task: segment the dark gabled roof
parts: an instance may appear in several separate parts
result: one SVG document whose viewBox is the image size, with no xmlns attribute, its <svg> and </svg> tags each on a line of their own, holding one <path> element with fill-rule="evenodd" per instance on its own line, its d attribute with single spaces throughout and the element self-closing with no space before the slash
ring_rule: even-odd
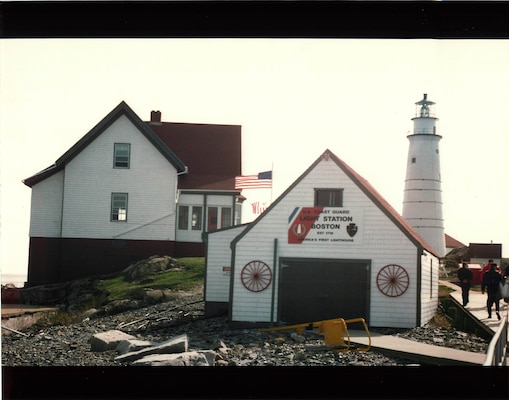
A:
<svg viewBox="0 0 509 400">
<path fill-rule="evenodd" d="M 476 258 L 498 259 L 502 257 L 502 244 L 486 243 L 469 243 L 469 249 L 468 254 L 470 258 Z"/>
<path fill-rule="evenodd" d="M 434 255 L 438 257 L 436 252 L 411 226 L 373 187 L 370 183 L 361 176 L 348 165 L 327 149 L 291 186 L 269 206 L 269 208 L 251 223 L 252 224 L 231 242 L 233 247 L 248 231 L 254 227 L 259 220 L 270 214 L 270 210 L 282 199 L 307 175 L 314 169 L 323 158 L 328 158 L 334 161 L 353 182 L 377 205 L 382 212 L 387 215 L 396 226 L 417 246 L 424 249 Z"/>
<path fill-rule="evenodd" d="M 241 126 L 237 125 L 204 124 L 188 123 L 162 122 L 155 124 L 148 122 L 147 124 L 169 148 L 185 162 L 190 173 L 179 177 L 178 189 L 209 190 L 230 190 L 235 191 L 235 176 L 241 175 Z"/>
<path fill-rule="evenodd" d="M 59 171 L 63 169 L 67 163 L 75 157 L 122 115 L 125 115 L 141 132 L 179 172 L 186 172 L 186 166 L 165 144 L 134 112 L 123 100 L 118 106 L 114 109 L 93 128 L 65 153 L 51 166 L 24 180 L 24 184 L 31 187 Z"/>
</svg>

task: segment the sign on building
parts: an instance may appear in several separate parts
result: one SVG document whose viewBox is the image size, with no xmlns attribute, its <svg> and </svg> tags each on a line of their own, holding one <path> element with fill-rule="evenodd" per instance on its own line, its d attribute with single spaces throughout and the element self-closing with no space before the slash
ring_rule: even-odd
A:
<svg viewBox="0 0 509 400">
<path fill-rule="evenodd" d="M 305 243 L 322 244 L 351 243 L 362 244 L 363 212 L 363 208 L 323 207 L 296 207 L 290 212 L 288 230 L 288 244 L 301 244 Z"/>
</svg>

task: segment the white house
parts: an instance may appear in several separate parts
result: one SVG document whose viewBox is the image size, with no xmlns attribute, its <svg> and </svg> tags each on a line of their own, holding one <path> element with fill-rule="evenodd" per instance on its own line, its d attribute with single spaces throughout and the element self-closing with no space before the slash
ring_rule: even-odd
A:
<svg viewBox="0 0 509 400">
<path fill-rule="evenodd" d="M 188 256 L 203 256 L 205 251 L 204 232 L 233 225 L 239 222 L 242 198 L 235 188 L 235 176 L 241 175 L 241 138 L 240 126 L 178 123 L 161 122 L 161 113 L 153 110 L 150 122 L 143 122 L 124 101 L 120 104 L 64 154 L 50 167 L 22 181 L 32 189 L 28 278 L 28 286 L 116 272 L 133 262 L 155 254 L 164 254 L 177 257 Z"/>
<path fill-rule="evenodd" d="M 231 325 L 274 325 L 303 323 L 335 318 L 364 318 L 369 326 L 409 328 L 423 325 L 434 316 L 438 303 L 439 258 L 436 253 L 367 181 L 330 151 L 326 150 L 266 211 L 250 224 L 207 233 L 207 250 L 205 292 L 206 313 L 211 314 L 227 311 Z"/>
</svg>

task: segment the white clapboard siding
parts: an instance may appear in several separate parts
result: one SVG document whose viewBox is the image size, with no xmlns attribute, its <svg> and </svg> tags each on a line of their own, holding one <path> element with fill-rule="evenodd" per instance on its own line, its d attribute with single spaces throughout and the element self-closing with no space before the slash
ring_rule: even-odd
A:
<svg viewBox="0 0 509 400">
<path fill-rule="evenodd" d="M 422 277 L 421 290 L 421 311 L 422 323 L 428 322 L 434 315 L 438 306 L 438 294 L 439 264 L 438 260 L 427 252 L 425 252 L 421 257 L 422 272 L 421 277 Z"/>
<path fill-rule="evenodd" d="M 163 156 L 129 120 L 126 116 L 121 116 L 65 166 L 65 173 L 62 236 L 70 238 L 110 238 L 156 240 L 175 240 L 175 214 L 176 170 Z M 113 192 L 128 193 L 127 222 L 111 221 L 111 196 Z M 113 168 L 114 143 L 131 143 L 130 168 L 126 169 Z"/>
<path fill-rule="evenodd" d="M 64 173 L 65 172 L 61 171 L 36 184 L 32 187 L 31 198 L 30 237 L 61 237 L 61 232 L 63 191 Z"/>
<path fill-rule="evenodd" d="M 277 314 L 277 266 L 281 257 L 356 259 L 371 260 L 370 322 L 372 326 L 412 327 L 416 325 L 417 312 L 418 248 L 371 200 L 334 162 L 322 160 L 282 198 L 260 218 L 256 222 L 236 244 L 233 283 L 232 310 L 232 321 L 270 322 Z M 314 206 L 314 188 L 344 188 L 343 207 L 359 207 L 363 209 L 362 240 L 360 244 L 345 243 L 327 244 L 316 243 L 288 244 L 288 218 L 293 207 Z M 410 285 L 406 292 L 398 297 L 389 297 L 379 291 L 376 284 L 377 273 L 387 264 L 398 264 L 405 268 L 409 275 Z M 269 265 L 273 272 L 272 285 L 262 292 L 249 292 L 241 283 L 240 274 L 242 267 L 254 259 L 258 259 Z M 428 311 L 436 302 L 432 301 L 422 307 Z M 275 239 L 277 239 L 277 262 L 274 261 Z M 429 268 L 423 264 L 423 269 Z"/>
<path fill-rule="evenodd" d="M 207 249 L 205 287 L 205 302 L 229 302 L 229 293 L 231 262 L 231 252 L 230 245 L 231 241 L 245 229 L 248 225 L 237 225 L 237 226 L 217 231 L 208 235 L 207 244 Z"/>
<path fill-rule="evenodd" d="M 217 206 L 222 207 L 232 207 L 232 197 L 233 196 L 229 195 L 208 194 L 207 197 L 207 207 L 213 207 Z"/>
</svg>

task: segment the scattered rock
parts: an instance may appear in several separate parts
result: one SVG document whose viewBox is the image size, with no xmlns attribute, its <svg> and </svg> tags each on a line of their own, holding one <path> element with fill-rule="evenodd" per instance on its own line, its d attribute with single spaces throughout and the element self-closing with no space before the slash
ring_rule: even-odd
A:
<svg viewBox="0 0 509 400">
<path fill-rule="evenodd" d="M 95 308 L 90 308 L 92 309 L 85 310 L 82 315 L 82 317 L 83 319 L 92 317 L 98 313 L 98 310 Z"/>
<path fill-rule="evenodd" d="M 120 362 L 127 363 L 135 361 L 140 359 L 146 356 L 156 354 L 163 354 L 182 353 L 188 351 L 188 338 L 186 334 L 184 334 L 161 343 L 136 351 L 123 354 L 115 358 L 115 361 Z"/>
<path fill-rule="evenodd" d="M 106 332 L 96 334 L 92 336 L 89 340 L 91 347 L 91 351 L 103 351 L 116 349 L 120 342 L 129 339 L 134 339 L 135 337 L 118 330 L 111 330 Z"/>
<path fill-rule="evenodd" d="M 110 302 L 101 308 L 96 315 L 112 315 L 121 313 L 126 312 L 132 310 L 139 309 L 144 303 L 138 300 L 121 299 L 123 300 L 115 300 Z"/>
<path fill-rule="evenodd" d="M 444 327 L 438 328 L 425 325 L 427 326 L 413 328 L 408 330 L 401 330 L 401 332 L 393 333 L 397 336 L 433 345 L 454 348 L 462 350 L 480 353 L 485 353 L 489 344 L 489 341 L 473 334 L 461 331 L 451 327 Z"/>
<path fill-rule="evenodd" d="M 210 318 L 204 316 L 203 293 L 193 293 L 186 295 L 180 295 L 171 301 L 134 309 L 115 314 L 95 314 L 93 318 L 84 319 L 69 325 L 40 326 L 34 325 L 25 331 L 26 335 L 2 335 L 2 365 L 7 367 L 22 366 L 87 366 L 100 367 L 134 365 L 134 361 L 129 363 L 117 361 L 120 355 L 139 351 L 145 348 L 156 347 L 163 343 L 183 335 L 187 337 L 188 347 L 182 346 L 175 355 L 195 352 L 215 359 L 214 366 L 346 366 L 355 365 L 378 366 L 398 366 L 415 365 L 416 361 L 383 354 L 374 349 L 367 352 L 333 352 L 324 350 L 324 338 L 308 331 L 302 331 L 303 342 L 292 339 L 292 331 L 260 332 L 256 329 L 231 329 L 225 316 Z M 461 333 L 456 329 L 429 325 L 411 329 L 369 329 L 373 332 L 381 332 L 420 342 L 485 354 L 489 341 L 469 333 Z M 112 330 L 118 330 L 132 337 L 120 341 L 115 348 L 102 351 L 91 351 L 90 338 L 100 332 L 107 332 Z M 204 362 L 199 357 L 185 361 L 175 356 L 177 361 L 164 361 L 171 358 L 146 353 L 139 360 L 149 356 L 153 357 L 150 365 L 161 365 L 165 362 L 188 364 Z M 439 343 L 432 342 L 434 337 L 440 337 L 444 341 Z"/>
<path fill-rule="evenodd" d="M 305 342 L 305 337 L 296 333 L 297 332 L 292 332 L 291 335 L 291 337 L 294 341 L 299 342 Z"/>
<path fill-rule="evenodd" d="M 162 301 L 164 297 L 163 290 L 145 289 L 143 301 L 148 305 L 156 304 Z"/>
<path fill-rule="evenodd" d="M 135 339 L 129 339 L 127 340 L 122 340 L 116 348 L 116 352 L 120 354 L 124 354 L 134 352 L 140 351 L 141 350 L 152 346 L 156 346 L 158 343 L 150 341 Z"/>
<path fill-rule="evenodd" d="M 176 354 L 161 354 L 149 355 L 133 362 L 132 365 L 137 366 L 214 366 L 215 355 L 214 352 L 192 351 L 193 352 L 188 352 Z"/>
</svg>

